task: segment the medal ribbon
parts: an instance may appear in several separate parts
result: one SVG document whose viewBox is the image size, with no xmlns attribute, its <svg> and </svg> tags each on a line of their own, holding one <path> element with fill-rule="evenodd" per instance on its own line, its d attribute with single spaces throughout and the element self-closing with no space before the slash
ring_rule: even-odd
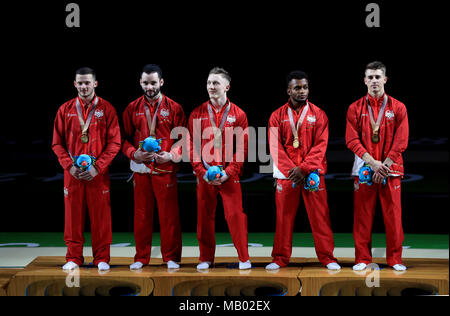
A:
<svg viewBox="0 0 450 316">
<path fill-rule="evenodd" d="M 231 107 L 231 104 L 229 100 L 228 103 L 228 104 L 223 114 L 219 128 L 217 127 L 212 107 L 210 103 L 208 103 L 208 112 L 211 124 L 213 128 L 214 134 L 214 138 L 221 136 L 221 133 L 225 124 L 225 122 Z"/>
<path fill-rule="evenodd" d="M 149 127 L 150 135 L 151 136 L 155 137 L 156 122 L 157 112 L 161 103 L 163 98 L 162 93 L 159 98 L 158 103 L 154 112 L 153 119 L 151 116 L 150 110 L 148 105 L 146 101 L 144 96 L 144 106 L 147 119 L 148 127 Z"/>
<path fill-rule="evenodd" d="M 291 107 L 288 108 L 289 121 L 290 121 L 291 128 L 294 138 L 294 139 L 298 140 L 298 132 L 303 122 L 307 112 L 309 108 L 309 105 L 308 100 L 305 106 L 304 106 L 300 117 L 297 123 L 297 126 L 295 126 L 294 122 L 293 115 Z"/>
<path fill-rule="evenodd" d="M 377 122 L 374 121 L 374 117 L 372 108 L 369 101 L 368 97 L 366 96 L 367 103 L 369 115 L 373 133 L 373 135 L 378 135 L 380 125 L 387 103 L 388 97 L 385 93 L 385 96 L 381 107 L 377 118 Z"/>
<path fill-rule="evenodd" d="M 95 97 L 94 101 L 89 105 L 88 109 L 91 108 L 86 121 L 85 111 L 82 110 L 81 106 L 81 102 L 79 98 L 79 96 L 76 101 L 76 107 L 78 116 L 80 123 L 82 134 L 83 135 L 87 134 L 87 131 L 89 128 L 90 123 L 96 107 L 98 103 L 98 97 Z"/>
<path fill-rule="evenodd" d="M 146 115 L 148 126 L 150 133 L 149 137 L 150 136 L 155 137 L 156 135 L 155 131 L 156 127 L 156 124 L 157 112 L 161 103 L 162 103 L 163 97 L 161 93 L 160 96 L 157 102 L 156 109 L 155 109 L 153 117 L 151 115 L 149 104 L 146 100 L 144 95 L 144 107 Z M 154 166 L 155 162 L 150 163 L 150 174 L 153 174 L 153 171 L 170 173 L 173 171 L 169 170 L 164 170 L 157 168 Z"/>
<path fill-rule="evenodd" d="M 228 105 L 226 107 L 222 116 L 221 122 L 219 127 L 217 127 L 215 119 L 215 115 L 213 111 L 211 103 L 208 103 L 208 111 L 210 122 L 213 128 L 214 138 L 214 147 L 216 147 L 216 140 L 217 142 L 221 141 L 222 131 L 224 127 L 226 119 L 230 110 L 231 106 L 231 102 L 229 100 L 227 101 Z M 216 151 L 215 152 L 217 161 L 221 161 L 220 153 Z M 205 165 L 205 162 L 202 157 L 202 160 L 205 167 L 209 168 L 208 164 Z"/>
</svg>

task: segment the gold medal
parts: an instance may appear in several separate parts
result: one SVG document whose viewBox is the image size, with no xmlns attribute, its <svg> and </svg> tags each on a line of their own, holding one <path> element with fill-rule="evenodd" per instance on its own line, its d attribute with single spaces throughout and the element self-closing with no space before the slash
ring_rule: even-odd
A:
<svg viewBox="0 0 450 316">
<path fill-rule="evenodd" d="M 82 134 L 81 137 L 81 142 L 85 144 L 89 142 L 89 138 L 87 134 Z"/>
<path fill-rule="evenodd" d="M 378 142 L 379 144 L 380 138 L 378 134 L 373 134 L 371 139 L 373 143 L 377 144 Z"/>
<path fill-rule="evenodd" d="M 296 149 L 300 147 L 301 143 L 299 140 L 299 134 L 301 134 L 301 127 L 303 123 L 305 117 L 308 111 L 309 107 L 308 101 L 301 112 L 300 118 L 299 116 L 296 126 L 294 123 L 293 113 L 291 108 L 289 106 L 288 112 L 289 116 L 289 120 L 292 132 L 294 138 L 293 143 L 293 147 Z"/>
<path fill-rule="evenodd" d="M 370 119 L 370 123 L 372 127 L 372 136 L 371 138 L 372 142 L 376 144 L 380 142 L 380 135 L 379 137 L 380 127 L 381 121 L 384 113 L 388 98 L 386 94 L 385 94 L 382 106 L 381 105 L 380 110 L 378 116 L 377 121 L 375 122 L 372 108 L 369 101 L 368 97 L 366 97 L 369 115 Z"/>
</svg>

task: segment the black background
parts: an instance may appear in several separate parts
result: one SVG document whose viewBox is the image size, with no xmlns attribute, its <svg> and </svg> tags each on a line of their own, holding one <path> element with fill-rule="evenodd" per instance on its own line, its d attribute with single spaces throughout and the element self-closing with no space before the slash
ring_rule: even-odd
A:
<svg viewBox="0 0 450 316">
<path fill-rule="evenodd" d="M 447 58 L 442 45 L 445 41 L 442 8 L 431 3 L 425 6 L 405 1 L 377 1 L 381 10 L 381 28 L 368 28 L 365 23 L 367 1 L 336 1 L 332 2 L 280 1 L 272 2 L 250 1 L 228 2 L 192 1 L 138 2 L 74 1 L 81 6 L 81 28 L 68 28 L 65 23 L 67 2 L 34 1 L 11 4 L 2 9 L 2 104 L 0 144 L 2 148 L 0 174 L 2 209 L 1 231 L 62 231 L 64 218 L 62 180 L 45 183 L 41 180 L 63 172 L 51 150 L 53 122 L 57 110 L 62 103 L 76 96 L 73 80 L 75 70 L 85 65 L 96 70 L 99 86 L 95 92 L 115 106 L 120 117 L 126 106 L 142 94 L 138 82 L 141 68 L 149 62 L 162 66 L 165 82 L 163 93 L 180 103 L 187 114 L 207 99 L 206 80 L 209 70 L 216 65 L 227 69 L 232 77 L 230 99 L 246 111 L 250 126 L 266 126 L 271 113 L 287 101 L 285 77 L 289 71 L 299 69 L 306 71 L 310 78 L 310 101 L 324 109 L 330 120 L 330 151 L 348 151 L 344 143 L 346 111 L 350 103 L 367 93 L 363 81 L 364 67 L 369 61 L 380 60 L 386 64 L 388 80 L 385 91 L 406 104 L 409 117 L 411 142 L 408 150 L 430 155 L 447 153 L 447 160 L 431 165 L 428 159 L 409 161 L 405 159 L 407 173 L 445 176 L 444 192 L 424 187 L 424 193 L 404 188 L 404 223 L 406 233 L 448 233 L 444 220 L 448 206 L 448 129 L 446 111 L 448 106 L 446 86 Z M 275 214 L 271 181 L 266 181 L 267 189 L 259 191 L 243 183 L 244 205 L 249 217 L 249 231 L 273 231 Z M 132 186 L 121 179 L 112 181 L 111 192 L 114 231 L 132 231 Z M 350 180 L 341 190 L 329 189 L 329 200 L 334 232 L 352 232 L 352 186 Z M 196 211 L 194 184 L 180 186 L 180 200 L 184 231 L 195 231 Z M 348 152 L 349 161 L 329 161 L 329 172 L 350 173 L 353 156 Z M 127 162 L 121 152 L 112 163 L 111 172 L 128 173 Z M 297 217 L 296 231 L 310 231 L 306 214 Z M 258 171 L 258 163 L 246 163 L 246 176 Z M 217 218 L 217 230 L 227 231 L 222 212 Z M 382 220 L 377 214 L 374 231 L 384 231 Z M 185 163 L 181 170 L 187 174 L 192 169 Z M 441 139 L 441 143 L 420 139 Z"/>
</svg>

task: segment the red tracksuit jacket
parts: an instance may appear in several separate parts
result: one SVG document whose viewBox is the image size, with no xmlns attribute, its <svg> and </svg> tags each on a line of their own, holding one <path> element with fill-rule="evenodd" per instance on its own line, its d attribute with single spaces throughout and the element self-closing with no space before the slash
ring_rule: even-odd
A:
<svg viewBox="0 0 450 316">
<path fill-rule="evenodd" d="M 394 161 L 391 170 L 393 175 L 404 175 L 404 170 L 402 154 L 406 150 L 408 143 L 409 131 L 409 127 L 406 108 L 404 104 L 388 95 L 385 112 L 380 124 L 380 141 L 377 145 L 371 141 L 372 131 L 366 97 L 360 99 L 350 105 L 347 114 L 346 141 L 347 147 L 360 158 L 367 152 L 375 159 L 383 162 L 388 157 Z M 376 100 L 368 95 L 370 103 L 373 109 L 374 119 L 376 121 L 384 96 Z"/>
<path fill-rule="evenodd" d="M 130 103 L 125 110 L 123 114 L 123 142 L 122 151 L 128 158 L 132 159 L 135 152 L 139 146 L 139 142 L 150 136 L 150 132 L 144 107 L 145 103 L 144 96 L 141 97 Z M 162 138 L 161 150 L 174 154 L 174 159 L 178 158 L 181 154 L 182 147 L 175 148 L 171 151 L 173 145 L 176 140 L 170 138 L 170 133 L 174 127 L 186 127 L 186 117 L 181 106 L 171 99 L 163 95 L 163 99 L 158 110 L 156 124 L 155 135 L 157 139 Z M 160 170 L 174 171 L 178 170 L 178 164 L 172 162 L 168 162 L 163 164 L 156 164 Z M 152 118 L 154 114 L 152 107 L 151 110 Z"/>
<path fill-rule="evenodd" d="M 293 145 L 294 138 L 289 119 L 288 110 L 290 104 L 289 102 L 272 113 L 269 122 L 269 138 L 270 152 L 274 162 L 274 178 L 283 179 L 287 179 L 290 169 L 298 166 L 305 176 L 318 168 L 320 175 L 324 175 L 327 171 L 326 150 L 328 142 L 328 119 L 324 111 L 310 102 L 308 110 L 299 132 L 299 138 L 301 145 L 296 149 Z M 298 119 L 293 109 L 294 119 L 294 124 L 297 124 Z"/>
<path fill-rule="evenodd" d="M 222 165 L 225 171 L 229 177 L 237 177 L 242 175 L 243 169 L 243 161 L 247 158 L 248 150 L 248 133 L 239 133 L 235 138 L 235 147 L 233 144 L 233 153 L 232 157 L 227 157 L 226 142 L 227 129 L 232 133 L 233 128 L 241 127 L 244 132 L 248 127 L 247 117 L 244 111 L 235 104 L 230 102 L 231 106 L 222 132 L 222 157 L 217 157 L 209 161 L 205 162 L 211 166 L 216 165 Z M 208 101 L 193 110 L 189 118 L 190 150 L 191 163 L 195 173 L 199 178 L 203 178 L 206 172 L 205 166 L 202 162 L 198 162 L 200 159 L 199 155 L 207 143 L 212 144 L 214 137 L 212 133 L 208 139 L 201 139 L 201 148 L 194 148 L 196 142 L 194 138 L 195 136 L 202 138 L 202 132 L 207 128 L 212 128 L 208 111 Z M 219 126 L 224 112 L 227 105 L 225 105 L 215 119 L 217 126 Z M 214 147 L 212 147 L 210 152 L 213 157 Z M 199 124 L 195 124 L 194 120 L 198 120 Z M 195 127 L 201 127 L 200 131 Z"/>
<path fill-rule="evenodd" d="M 121 143 L 120 129 L 115 108 L 106 100 L 100 98 L 97 105 L 88 130 L 89 138 L 89 143 L 83 144 L 80 139 L 81 135 L 81 129 L 76 107 L 76 97 L 60 106 L 55 119 L 52 148 L 58 158 L 60 164 L 65 170 L 69 170 L 73 164 L 73 160 L 69 155 L 78 156 L 82 154 L 86 154 L 96 157 L 95 167 L 100 174 L 104 173 L 109 165 L 120 149 Z"/>
</svg>

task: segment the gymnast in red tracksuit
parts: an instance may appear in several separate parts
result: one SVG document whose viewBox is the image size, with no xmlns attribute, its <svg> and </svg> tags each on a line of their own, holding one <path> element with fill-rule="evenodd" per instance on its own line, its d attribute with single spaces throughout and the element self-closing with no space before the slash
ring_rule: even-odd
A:
<svg viewBox="0 0 450 316">
<path fill-rule="evenodd" d="M 251 269 L 248 251 L 247 217 L 243 210 L 242 203 L 242 193 L 239 178 L 243 170 L 243 164 L 247 156 L 248 146 L 248 134 L 245 133 L 248 126 L 248 122 L 245 112 L 230 101 L 227 97 L 231 79 L 229 75 L 224 69 L 214 68 L 209 73 L 207 85 L 210 100 L 195 109 L 190 115 L 189 122 L 191 161 L 194 171 L 197 177 L 197 235 L 200 248 L 200 262 L 197 267 L 199 270 L 208 269 L 214 261 L 216 244 L 215 239 L 215 212 L 217 204 L 217 194 L 221 195 L 224 206 L 224 211 L 232 239 L 238 253 L 240 269 Z M 220 178 L 212 181 L 206 181 L 204 177 L 209 166 L 223 165 L 225 174 Z M 236 140 L 236 148 L 234 153 L 229 150 L 233 142 L 233 132 L 235 132 Z"/>
<path fill-rule="evenodd" d="M 164 83 L 159 65 L 150 64 L 145 66 L 141 74 L 140 84 L 145 94 L 128 105 L 123 114 L 123 143 L 122 150 L 125 155 L 130 158 L 130 165 L 134 175 L 134 231 L 136 246 L 136 255 L 130 269 L 137 270 L 149 263 L 151 251 L 155 202 L 157 204 L 160 223 L 161 237 L 161 250 L 163 261 L 167 263 L 168 268 L 180 268 L 177 262 L 181 261 L 182 241 L 178 202 L 177 179 L 176 173 L 179 166 L 173 161 L 179 161 L 182 153 L 182 146 L 177 146 L 171 136 L 172 129 L 183 128 L 187 137 L 185 114 L 181 106 L 160 92 L 161 87 Z M 139 142 L 151 136 L 161 140 L 161 151 L 154 153 L 146 152 L 139 148 Z"/>
<path fill-rule="evenodd" d="M 273 159 L 274 176 L 277 180 L 275 196 L 277 212 L 275 240 L 272 254 L 273 262 L 265 267 L 269 270 L 274 270 L 288 265 L 292 251 L 292 243 L 294 224 L 301 194 L 304 201 L 312 230 L 316 253 L 320 262 L 330 270 L 339 270 L 340 268 L 333 255 L 334 243 L 330 220 L 324 176 L 327 169 L 327 164 L 325 155 L 328 142 L 328 119 L 324 111 L 308 101 L 309 89 L 307 75 L 301 71 L 292 71 L 287 78 L 289 101 L 272 114 L 269 121 L 269 138 L 270 152 Z M 318 190 L 314 192 L 304 189 L 305 178 L 312 172 L 317 170 L 320 176 L 320 184 Z"/>
<path fill-rule="evenodd" d="M 52 148 L 64 170 L 65 229 L 64 234 L 64 239 L 67 246 L 66 263 L 63 267 L 64 270 L 72 270 L 84 263 L 83 248 L 84 241 L 83 233 L 87 206 L 91 224 L 91 235 L 94 260 L 93 264 L 98 266 L 98 270 L 109 270 L 110 250 L 110 245 L 112 241 L 110 195 L 110 184 L 108 167 L 120 149 L 121 143 L 120 130 L 116 111 L 110 103 L 95 95 L 95 88 L 98 84 L 93 70 L 86 67 L 77 70 L 74 84 L 78 91 L 78 97 L 63 104 L 58 110 L 54 124 L 53 141 Z M 90 155 L 96 159 L 94 164 L 87 172 L 74 166 L 73 159 L 82 154 Z"/>
<path fill-rule="evenodd" d="M 352 173 L 354 177 L 354 221 L 355 261 L 354 270 L 363 270 L 372 261 L 371 248 L 371 233 L 377 197 L 380 199 L 386 231 L 386 257 L 388 265 L 399 271 L 407 270 L 402 261 L 402 245 L 404 237 L 402 225 L 401 190 L 401 179 L 404 174 L 404 170 L 402 154 L 408 146 L 409 128 L 406 108 L 404 104 L 393 98 L 385 93 L 384 86 L 387 81 L 385 65 L 380 62 L 372 62 L 366 66 L 364 81 L 368 89 L 368 94 L 350 105 L 347 114 L 346 141 L 347 146 L 355 155 L 355 159 Z M 373 184 L 359 183 L 358 172 L 366 163 L 374 170 Z M 382 184 L 385 177 L 387 184 Z"/>
</svg>

